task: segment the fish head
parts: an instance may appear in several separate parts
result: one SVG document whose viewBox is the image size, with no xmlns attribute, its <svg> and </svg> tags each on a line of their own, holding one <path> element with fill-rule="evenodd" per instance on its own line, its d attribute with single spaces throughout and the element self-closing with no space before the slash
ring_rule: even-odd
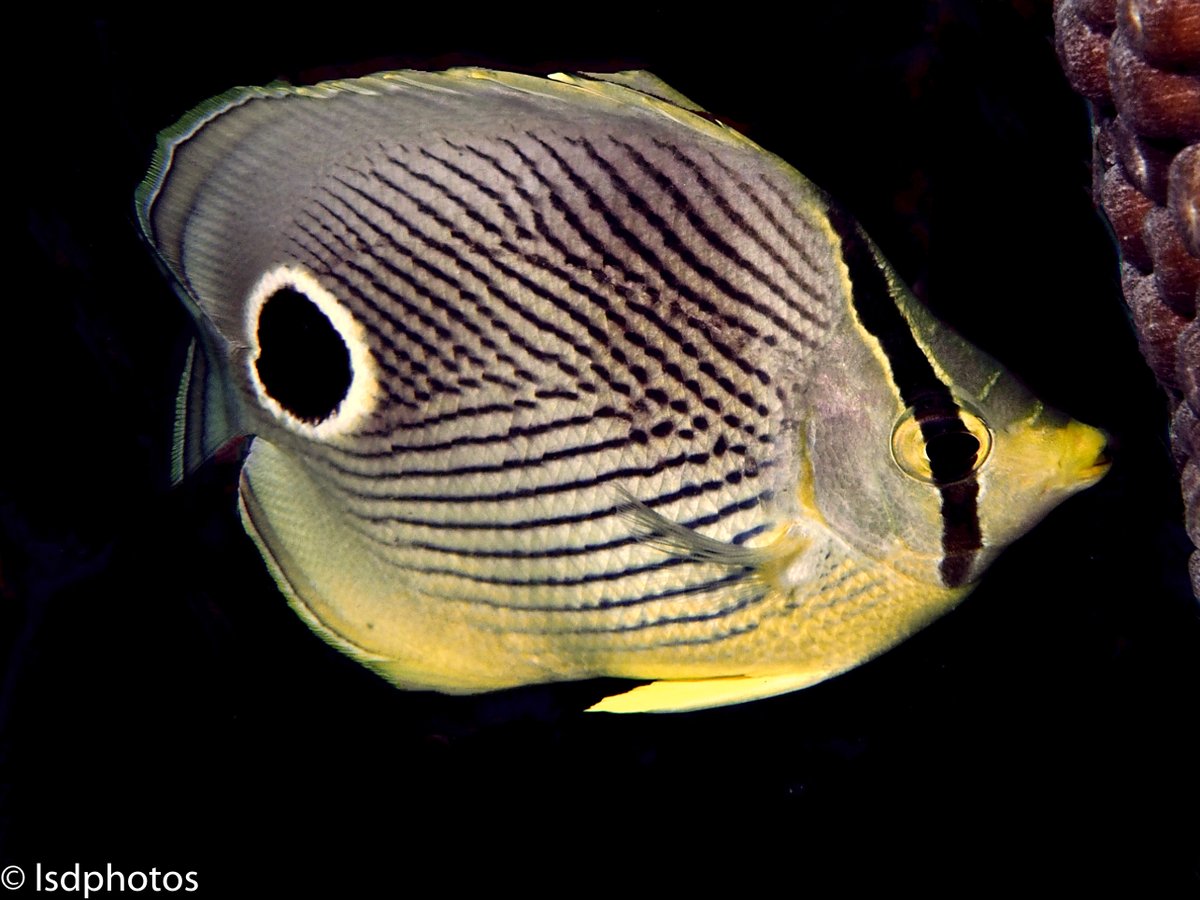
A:
<svg viewBox="0 0 1200 900">
<path fill-rule="evenodd" d="M 915 300 L 865 237 L 858 273 L 848 252 L 847 290 L 855 296 L 842 323 L 833 333 L 815 377 L 799 443 L 801 499 L 845 541 L 877 561 L 926 583 L 956 589 L 971 585 L 1005 547 L 1029 530 L 1064 499 L 1102 479 L 1109 466 L 1106 434 L 1046 406 L 1000 363 L 939 322 Z M 898 315 L 873 319 L 870 303 L 888 304 Z M 868 277 L 873 275 L 880 297 L 864 298 Z"/>
</svg>

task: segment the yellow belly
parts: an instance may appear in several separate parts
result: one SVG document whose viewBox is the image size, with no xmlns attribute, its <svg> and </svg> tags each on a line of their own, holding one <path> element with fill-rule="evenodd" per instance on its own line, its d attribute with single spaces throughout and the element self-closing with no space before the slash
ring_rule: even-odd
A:
<svg viewBox="0 0 1200 900">
<path fill-rule="evenodd" d="M 320 486 L 307 471 L 269 443 L 258 441 L 243 473 L 241 506 L 244 522 L 292 606 L 320 636 L 401 687 L 458 693 L 483 691 L 539 682 L 609 676 L 686 683 L 642 688 L 598 707 L 615 711 L 687 709 L 742 701 L 803 687 L 840 673 L 890 648 L 953 606 L 967 592 L 928 586 L 854 554 L 841 543 L 805 547 L 806 560 L 769 576 L 693 593 L 660 588 L 679 576 L 670 569 L 647 572 L 661 597 L 627 605 L 586 604 L 572 587 L 546 588 L 515 603 L 500 595 L 492 603 L 440 593 L 438 578 L 406 579 L 404 571 L 370 550 L 370 543 L 326 506 Z M 687 565 L 705 567 L 718 582 L 723 571 L 716 563 L 694 562 Z"/>
</svg>

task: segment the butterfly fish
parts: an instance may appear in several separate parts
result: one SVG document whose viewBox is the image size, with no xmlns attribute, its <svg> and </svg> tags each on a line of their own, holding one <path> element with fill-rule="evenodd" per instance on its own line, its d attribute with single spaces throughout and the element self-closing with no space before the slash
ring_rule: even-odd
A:
<svg viewBox="0 0 1200 900">
<path fill-rule="evenodd" d="M 609 712 L 688 710 L 742 702 L 804 688 L 879 655 L 959 603 L 1001 549 L 1107 470 L 1104 434 L 1045 407 L 996 362 L 935 321 L 912 296 L 858 225 L 800 174 L 646 72 L 537 77 L 476 68 L 434 73 L 400 71 L 303 87 L 238 88 L 202 104 L 161 135 L 155 160 L 136 197 L 140 225 L 199 327 L 179 393 L 174 473 L 181 478 L 235 435 L 255 435 L 240 477 L 240 517 L 290 604 L 318 635 L 400 687 L 466 694 L 542 682 L 607 676 L 650 681 L 593 706 Z"/>
</svg>

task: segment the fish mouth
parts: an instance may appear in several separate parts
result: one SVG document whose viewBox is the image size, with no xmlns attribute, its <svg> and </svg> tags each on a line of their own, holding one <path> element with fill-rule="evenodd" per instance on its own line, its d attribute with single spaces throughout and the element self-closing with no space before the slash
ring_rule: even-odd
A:
<svg viewBox="0 0 1200 900">
<path fill-rule="evenodd" d="M 1083 475 L 1087 477 L 1101 478 L 1111 468 L 1114 458 L 1114 452 L 1110 441 L 1101 449 L 1091 466 L 1084 470 Z"/>
<path fill-rule="evenodd" d="M 1101 430 L 1073 420 L 1067 427 L 1069 432 L 1073 431 L 1076 448 L 1076 453 L 1072 455 L 1077 462 L 1076 477 L 1081 484 L 1090 485 L 1099 481 L 1111 468 L 1116 452 L 1115 442 L 1112 436 Z"/>
<path fill-rule="evenodd" d="M 1030 436 L 1037 448 L 1029 461 L 1038 466 L 1035 456 L 1042 456 L 1042 466 L 1049 462 L 1049 467 L 1042 469 L 1046 493 L 1063 492 L 1072 493 L 1089 487 L 1105 476 L 1112 464 L 1114 444 L 1106 432 L 1074 419 L 1066 418 L 1064 422 Z"/>
</svg>

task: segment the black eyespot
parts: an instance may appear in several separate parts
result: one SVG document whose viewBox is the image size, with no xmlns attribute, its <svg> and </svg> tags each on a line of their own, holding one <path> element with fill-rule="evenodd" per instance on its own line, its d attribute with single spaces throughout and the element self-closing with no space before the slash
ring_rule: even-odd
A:
<svg viewBox="0 0 1200 900">
<path fill-rule="evenodd" d="M 308 296 L 292 287 L 284 287 L 274 292 L 264 303 L 259 314 L 257 329 L 258 356 L 254 364 L 265 392 L 296 418 L 315 424 L 326 419 L 335 412 L 350 388 L 353 375 L 349 353 L 344 339 L 329 319 Z"/>
</svg>

